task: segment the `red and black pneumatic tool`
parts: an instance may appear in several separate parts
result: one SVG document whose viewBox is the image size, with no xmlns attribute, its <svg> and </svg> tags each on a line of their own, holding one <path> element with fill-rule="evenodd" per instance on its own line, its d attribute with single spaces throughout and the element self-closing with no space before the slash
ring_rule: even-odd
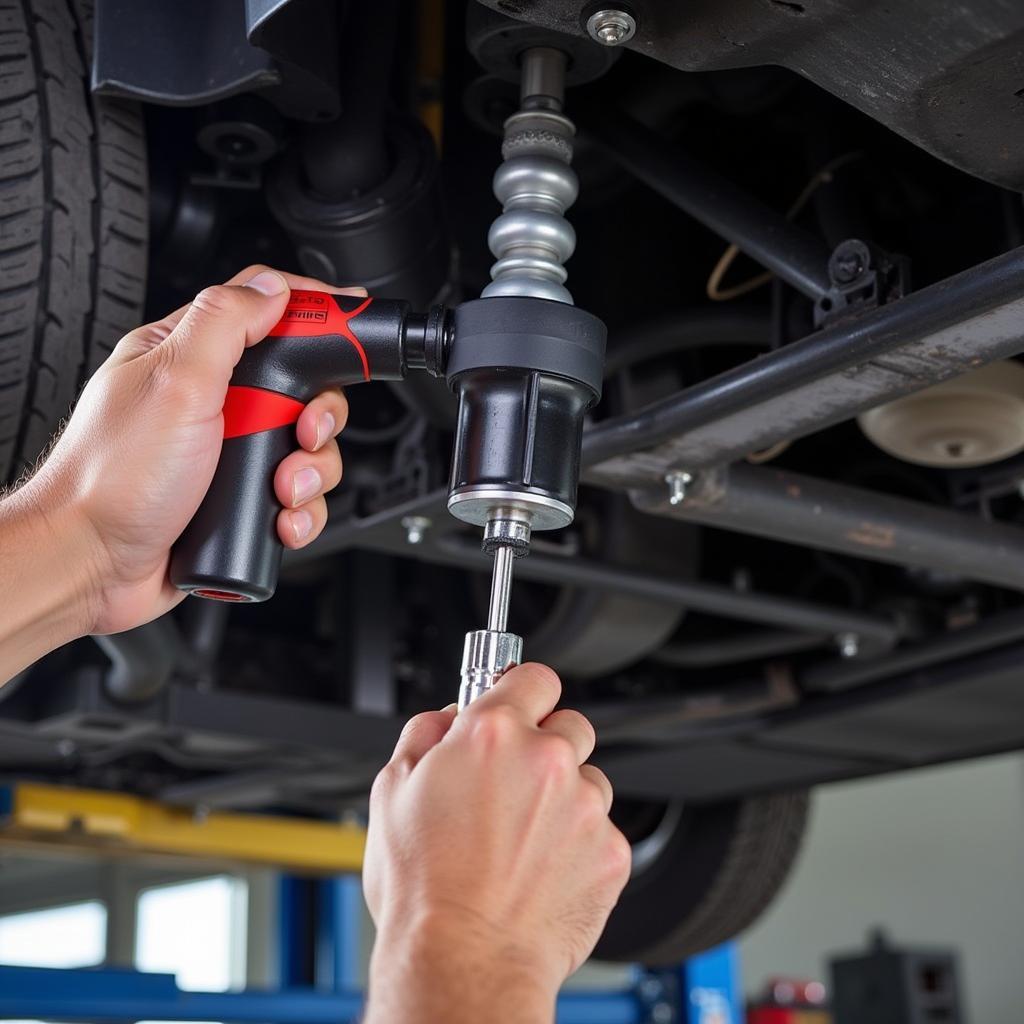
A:
<svg viewBox="0 0 1024 1024">
<path fill-rule="evenodd" d="M 197 513 L 174 547 L 169 574 L 174 586 L 202 597 L 239 602 L 266 600 L 274 594 L 283 550 L 276 533 L 276 519 L 281 507 L 273 492 L 273 478 L 278 463 L 295 448 L 295 424 L 305 404 L 323 390 L 374 380 L 399 380 L 412 368 L 442 375 L 451 314 L 437 306 L 424 316 L 411 313 L 407 302 L 294 290 L 281 320 L 261 343 L 246 350 L 235 369 L 224 407 L 224 444 L 213 482 Z"/>
</svg>

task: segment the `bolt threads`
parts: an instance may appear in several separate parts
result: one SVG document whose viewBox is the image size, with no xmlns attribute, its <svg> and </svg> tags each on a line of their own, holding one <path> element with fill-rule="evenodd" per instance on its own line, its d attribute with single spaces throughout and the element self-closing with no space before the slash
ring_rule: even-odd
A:
<svg viewBox="0 0 1024 1024">
<path fill-rule="evenodd" d="M 491 269 L 492 282 L 483 290 L 483 296 L 510 295 L 537 297 L 572 304 L 572 296 L 564 286 L 567 275 L 564 265 L 574 251 L 577 236 L 564 214 L 578 196 L 578 179 L 571 165 L 574 124 L 562 114 L 549 109 L 523 109 L 506 120 L 502 152 L 504 160 L 495 173 L 492 190 L 504 209 L 489 230 L 488 244 L 496 260 Z"/>
</svg>

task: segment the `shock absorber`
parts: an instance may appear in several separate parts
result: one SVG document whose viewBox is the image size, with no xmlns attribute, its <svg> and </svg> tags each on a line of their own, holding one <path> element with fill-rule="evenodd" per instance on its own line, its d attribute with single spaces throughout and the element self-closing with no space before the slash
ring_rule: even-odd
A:
<svg viewBox="0 0 1024 1024">
<path fill-rule="evenodd" d="M 493 177 L 494 193 L 503 210 L 490 228 L 488 242 L 496 261 L 481 299 L 456 309 L 454 333 L 457 340 L 446 375 L 461 400 L 448 506 L 453 516 L 484 528 L 483 548 L 494 557 L 488 628 L 466 634 L 459 704 L 462 708 L 489 689 L 512 666 L 522 661 L 522 639 L 507 628 L 514 560 L 528 553 L 532 531 L 567 527 L 574 518 L 583 417 L 600 396 L 605 333 L 599 320 L 573 306 L 564 265 L 575 248 L 575 232 L 564 215 L 576 198 L 579 184 L 571 163 L 574 126 L 562 111 L 566 65 L 566 55 L 551 47 L 527 49 L 521 60 L 521 108 L 505 122 L 501 164 Z"/>
</svg>

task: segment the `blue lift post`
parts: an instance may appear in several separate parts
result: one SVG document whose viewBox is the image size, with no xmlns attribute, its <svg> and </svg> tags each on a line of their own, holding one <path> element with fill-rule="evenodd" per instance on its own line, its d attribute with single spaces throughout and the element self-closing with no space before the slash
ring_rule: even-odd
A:
<svg viewBox="0 0 1024 1024">
<path fill-rule="evenodd" d="M 735 943 L 727 943 L 689 959 L 682 967 L 689 1024 L 743 1024 L 744 1016 L 739 970 L 739 960 Z"/>
<path fill-rule="evenodd" d="M 343 1024 L 357 1021 L 363 1002 L 359 926 L 362 915 L 362 896 L 356 875 L 317 881 L 282 878 L 279 902 L 279 985 L 278 989 L 212 993 L 181 991 L 172 975 L 107 968 L 64 970 L 60 969 L 0 966 L 0 1018 L 95 1022 L 170 1021 L 219 1021 L 243 1024 Z M 637 973 L 635 985 L 623 991 L 566 992 L 558 998 L 557 1024 L 743 1024 L 737 996 L 735 951 L 728 945 L 693 960 L 677 971 Z"/>
</svg>

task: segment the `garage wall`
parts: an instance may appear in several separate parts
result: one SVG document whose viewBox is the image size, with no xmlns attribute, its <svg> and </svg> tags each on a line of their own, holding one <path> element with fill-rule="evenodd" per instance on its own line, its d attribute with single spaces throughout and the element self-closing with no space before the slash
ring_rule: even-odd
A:
<svg viewBox="0 0 1024 1024">
<path fill-rule="evenodd" d="M 772 973 L 826 978 L 827 953 L 862 949 L 871 926 L 884 923 L 895 943 L 948 946 L 961 950 L 961 980 L 971 1024 L 1020 1024 L 1024 971 L 1024 757 L 1011 755 L 819 789 L 805 846 L 795 870 L 779 900 L 745 936 L 741 946 L 745 991 L 756 991 Z"/>
</svg>

